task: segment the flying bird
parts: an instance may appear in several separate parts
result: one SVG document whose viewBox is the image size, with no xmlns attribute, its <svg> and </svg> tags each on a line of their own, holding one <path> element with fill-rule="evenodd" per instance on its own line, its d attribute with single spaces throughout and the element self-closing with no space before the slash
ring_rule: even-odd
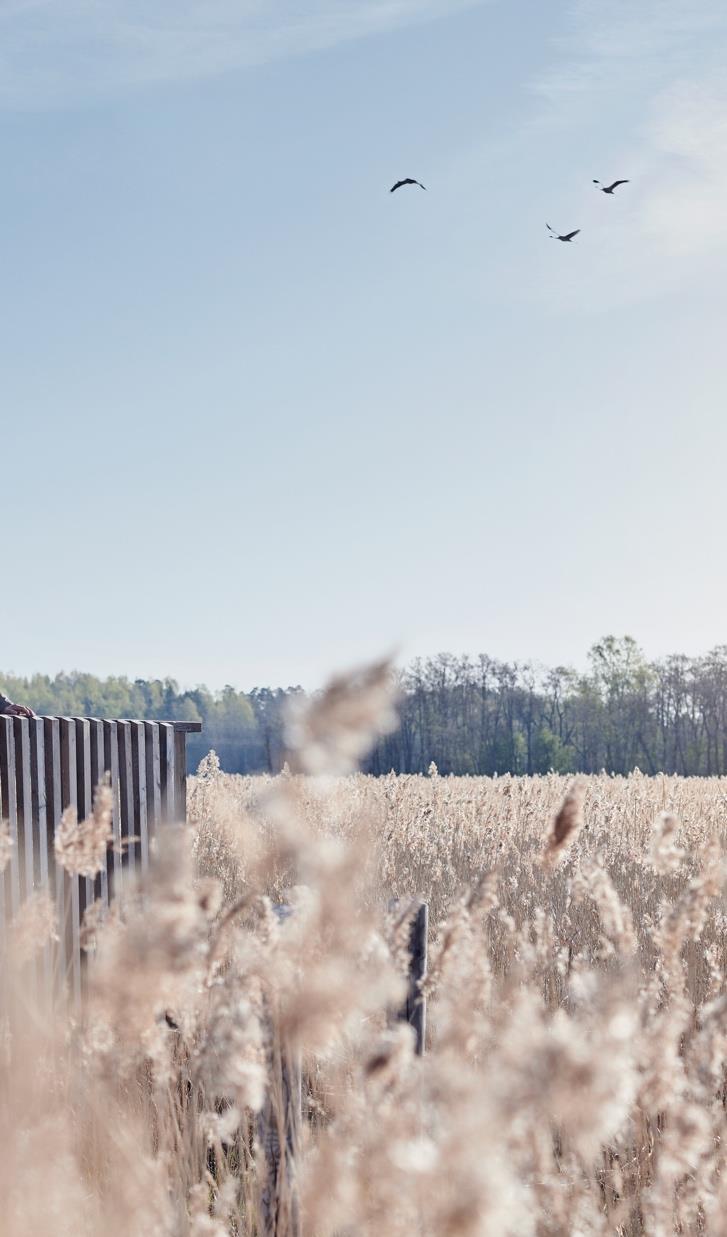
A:
<svg viewBox="0 0 727 1237">
<path fill-rule="evenodd" d="M 556 239 L 562 242 L 572 242 L 573 238 L 579 234 L 580 229 L 577 229 L 567 234 L 558 234 L 550 225 L 546 223 L 546 226 L 551 233 L 552 234 L 551 239 Z"/>
<path fill-rule="evenodd" d="M 628 179 L 620 179 L 615 181 L 609 186 L 602 185 L 600 181 L 594 179 L 593 183 L 599 186 L 602 192 L 606 194 L 612 195 L 617 187 L 621 185 L 630 183 Z"/>
<path fill-rule="evenodd" d="M 398 181 L 390 188 L 390 193 L 393 193 L 400 188 L 407 185 L 417 185 L 425 191 L 426 187 L 418 181 L 412 178 L 405 178 Z"/>
</svg>

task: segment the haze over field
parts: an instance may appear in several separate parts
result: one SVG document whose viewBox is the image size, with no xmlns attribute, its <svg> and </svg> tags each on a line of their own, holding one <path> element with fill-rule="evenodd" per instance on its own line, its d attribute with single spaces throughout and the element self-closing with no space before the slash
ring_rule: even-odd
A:
<svg viewBox="0 0 727 1237">
<path fill-rule="evenodd" d="M 723 286 L 727 259 L 725 81 L 727 10 L 716 0 L 441 3 L 436 0 L 327 0 L 198 4 L 7 0 L 0 4 L 0 144 L 3 153 L 0 330 L 5 579 L 15 583 L 0 618 L 2 665 L 18 673 L 78 666 L 100 674 L 173 675 L 185 683 L 320 682 L 327 670 L 400 643 L 404 657 L 441 648 L 490 649 L 498 657 L 581 663 L 601 631 L 633 631 L 655 656 L 680 648 L 694 655 L 723 641 L 727 583 L 713 563 L 722 528 L 725 379 Z M 549 244 L 544 224 L 581 231 L 573 246 Z M 606 199 L 591 181 L 629 177 L 625 192 Z M 403 176 L 420 177 L 429 192 L 387 192 Z"/>
</svg>

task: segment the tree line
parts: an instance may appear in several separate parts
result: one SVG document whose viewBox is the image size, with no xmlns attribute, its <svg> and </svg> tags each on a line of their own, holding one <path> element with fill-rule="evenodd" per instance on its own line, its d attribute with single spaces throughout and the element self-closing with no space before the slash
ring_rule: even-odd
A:
<svg viewBox="0 0 727 1237">
<path fill-rule="evenodd" d="M 675 654 L 659 660 L 647 660 L 634 638 L 608 636 L 591 647 L 585 672 L 562 666 L 548 669 L 496 660 L 484 655 L 474 658 L 443 654 L 413 663 L 404 673 L 401 731 L 383 740 L 373 757 L 372 770 L 422 771 L 432 759 L 441 773 L 481 774 L 565 772 L 628 772 L 637 767 L 651 775 L 661 771 L 689 775 L 727 774 L 727 646 L 720 646 L 702 658 Z"/>
<path fill-rule="evenodd" d="M 200 721 L 203 732 L 187 736 L 188 767 L 192 771 L 212 747 L 217 753 L 223 768 L 230 772 L 243 773 L 280 770 L 284 759 L 284 717 L 288 699 L 301 693 L 299 686 L 282 689 L 256 688 L 246 693 L 227 686 L 215 694 L 204 686 L 183 691 L 173 679 L 150 680 L 116 677 L 100 678 L 79 671 L 51 676 L 37 674 L 26 678 L 0 673 L 0 691 L 15 701 L 29 705 L 36 713 L 45 715 Z"/>
<path fill-rule="evenodd" d="M 659 660 L 648 660 L 632 637 L 608 637 L 592 646 L 585 670 L 500 661 L 483 654 L 476 657 L 443 654 L 415 661 L 400 673 L 400 728 L 380 741 L 366 765 L 369 772 L 426 772 L 433 761 L 441 774 L 484 774 L 606 771 L 624 773 L 638 767 L 647 773 L 670 772 L 692 775 L 727 775 L 727 645 L 698 658 L 676 654 Z M 238 691 L 229 685 L 216 694 L 203 687 L 183 691 L 172 679 L 131 681 L 122 677 L 100 678 L 79 672 L 23 678 L 0 674 L 0 691 L 45 714 L 201 720 L 203 734 L 188 736 L 190 769 L 213 747 L 228 772 L 279 771 L 285 759 L 284 718 L 289 699 L 302 693 L 301 687 Z"/>
</svg>

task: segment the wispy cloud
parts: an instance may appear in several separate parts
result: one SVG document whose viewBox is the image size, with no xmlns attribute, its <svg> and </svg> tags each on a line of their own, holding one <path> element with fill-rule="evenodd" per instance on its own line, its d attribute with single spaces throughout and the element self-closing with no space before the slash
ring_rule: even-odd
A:
<svg viewBox="0 0 727 1237">
<path fill-rule="evenodd" d="M 548 106 L 538 111 L 539 121 L 568 133 L 576 148 L 586 143 L 598 163 L 592 175 L 627 176 L 632 182 L 617 200 L 603 201 L 585 180 L 573 200 L 573 215 L 584 227 L 577 271 L 558 286 L 557 299 L 567 309 L 589 302 L 599 308 L 644 298 L 714 279 L 715 268 L 727 266 L 727 20 L 727 6 L 719 0 L 580 0 L 571 8 L 568 32 L 556 41 L 552 66 L 533 84 L 538 98 Z"/>
<path fill-rule="evenodd" d="M 42 106 L 125 87 L 211 76 L 276 58 L 320 50 L 344 42 L 447 16 L 482 3 L 487 0 L 0 0 L 0 105 L 19 107 Z"/>
<path fill-rule="evenodd" d="M 644 203 L 641 214 L 641 224 L 645 234 L 651 236 L 663 251 L 673 256 L 697 257 L 718 252 L 727 255 L 727 85 L 722 76 L 705 81 L 680 81 L 660 94 L 652 103 L 650 120 L 644 137 L 659 169 L 653 192 Z"/>
<path fill-rule="evenodd" d="M 580 105 L 601 104 L 604 96 L 625 97 L 633 93 L 639 95 L 659 84 L 691 72 L 708 70 L 710 61 L 724 54 L 727 31 L 727 9 L 721 0 L 620 0 L 577 0 L 569 7 L 566 31 L 553 40 L 554 62 L 534 85 L 539 94 L 555 104 L 577 100 Z"/>
</svg>

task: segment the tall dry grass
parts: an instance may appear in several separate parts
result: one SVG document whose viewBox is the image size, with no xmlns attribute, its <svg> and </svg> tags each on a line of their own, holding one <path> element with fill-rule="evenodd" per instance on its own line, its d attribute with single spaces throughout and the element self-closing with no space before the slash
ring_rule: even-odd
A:
<svg viewBox="0 0 727 1237">
<path fill-rule="evenodd" d="M 264 1234 L 468 1237 L 491 1235 L 727 1233 L 727 1178 L 724 1164 L 727 998 L 725 987 L 724 840 L 727 783 L 669 778 L 515 778 L 365 777 L 347 771 L 392 715 L 386 666 L 340 681 L 291 728 L 291 768 L 277 779 L 226 777 L 210 756 L 190 786 L 190 826 L 160 836 L 151 872 L 103 922 L 96 911 L 85 926 L 88 992 L 83 1011 L 49 1014 L 32 995 L 32 958 L 57 932 L 48 903 L 24 907 L 4 968 L 4 1013 L 0 1075 L 2 1237 L 49 1233 L 215 1237 Z M 385 1016 L 403 997 L 406 925 L 386 911 L 389 899 L 427 898 L 434 926 L 429 976 L 430 1040 L 425 1058 L 415 1057 L 410 1030 Z M 102 794 L 87 826 L 65 821 L 58 858 L 87 872 L 107 827 Z M 304 1117 L 301 1128 L 287 1128 L 291 1061 L 302 1063 Z M 295 1152 L 285 1171 L 277 1171 L 270 1155 L 270 1134 Z"/>
</svg>

